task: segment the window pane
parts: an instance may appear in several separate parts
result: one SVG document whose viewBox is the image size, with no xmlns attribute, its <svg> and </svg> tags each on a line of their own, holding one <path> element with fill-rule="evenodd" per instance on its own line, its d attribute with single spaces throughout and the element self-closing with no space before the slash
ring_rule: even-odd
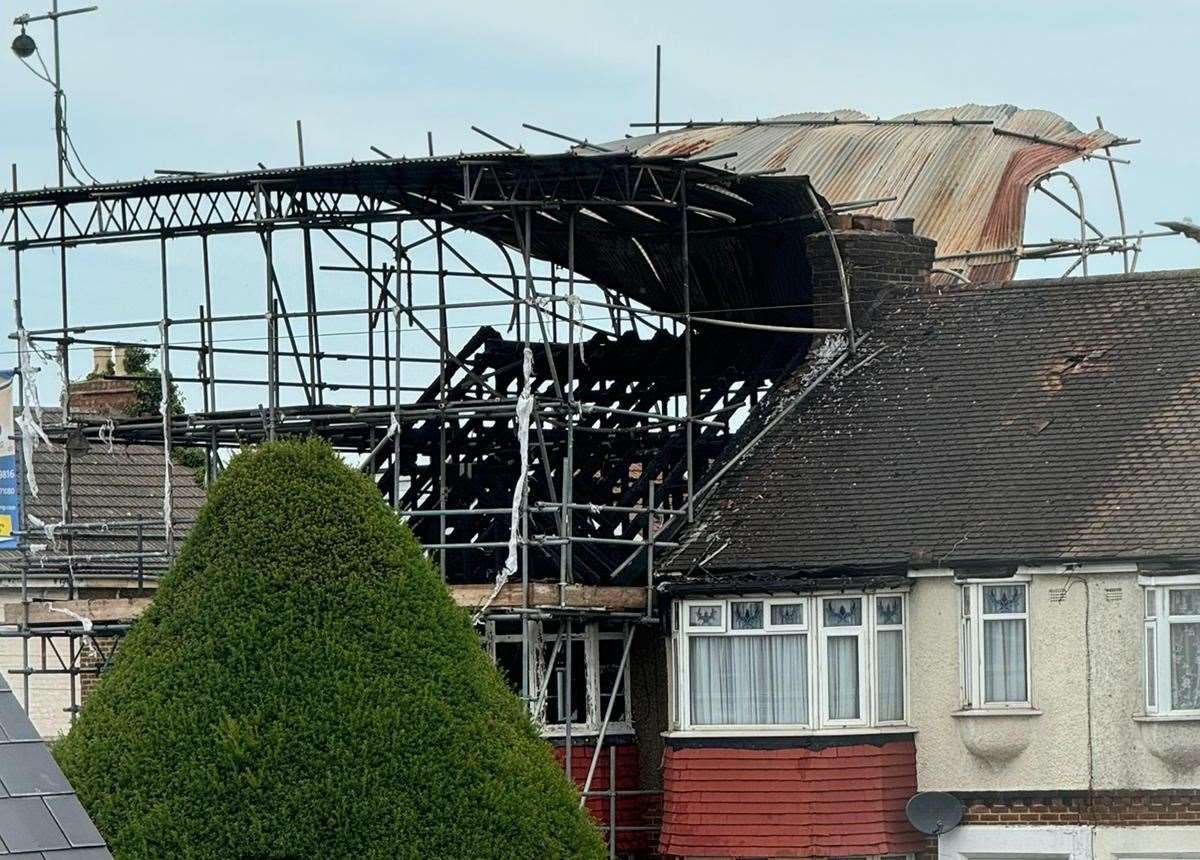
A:
<svg viewBox="0 0 1200 860">
<path fill-rule="evenodd" d="M 1169 612 L 1171 616 L 1184 615 L 1200 616 L 1200 589 L 1170 589 L 1169 594 Z"/>
<path fill-rule="evenodd" d="M 997 621 L 985 621 L 983 633 L 984 645 L 984 703 L 1024 702 L 1028 700 L 1026 678 L 1025 623 L 1023 619 Z"/>
<path fill-rule="evenodd" d="M 776 625 L 804 625 L 806 622 L 803 603 L 775 604 L 771 605 L 771 624 Z"/>
<path fill-rule="evenodd" d="M 611 696 L 624 649 L 624 641 L 616 639 L 601 639 L 598 643 L 599 662 L 600 708 L 599 712 L 602 719 Z M 625 677 L 616 692 L 616 701 L 613 708 L 612 720 L 620 722 L 628 719 L 625 697 Z M 627 679 L 629 668 L 627 664 L 625 675 Z"/>
<path fill-rule="evenodd" d="M 862 598 L 831 598 L 823 600 L 824 610 L 824 625 L 829 626 L 859 626 L 862 622 Z"/>
<path fill-rule="evenodd" d="M 1157 592 L 1151 588 L 1146 590 L 1145 594 L 1146 608 L 1145 612 L 1147 618 L 1152 618 L 1156 617 Z"/>
<path fill-rule="evenodd" d="M 1200 623 L 1170 624 L 1171 660 L 1171 692 L 1172 708 L 1176 710 L 1187 710 L 1200 709 Z"/>
<path fill-rule="evenodd" d="M 831 636 L 827 639 L 829 715 L 832 720 L 851 720 L 860 718 L 858 659 L 858 650 L 859 644 L 857 636 Z"/>
<path fill-rule="evenodd" d="M 518 642 L 497 642 L 495 646 L 496 666 L 512 690 L 519 695 L 521 691 L 522 679 L 522 645 Z"/>
<path fill-rule="evenodd" d="M 1022 613 L 1026 611 L 1025 587 L 1022 583 L 1016 585 L 994 586 L 983 586 L 983 614 L 1001 614 Z"/>
<path fill-rule="evenodd" d="M 688 622 L 690 627 L 720 627 L 722 623 L 722 605 L 691 605 L 689 609 Z"/>
<path fill-rule="evenodd" d="M 1155 636 L 1156 628 L 1150 624 L 1145 631 L 1146 690 L 1147 705 L 1152 708 L 1157 707 L 1157 693 L 1156 689 L 1157 671 L 1155 648 Z"/>
<path fill-rule="evenodd" d="M 586 691 L 587 687 L 586 666 L 586 646 L 573 635 L 571 643 L 571 668 L 570 691 L 568 696 L 566 675 L 567 657 L 567 640 L 564 635 L 553 665 L 548 664 L 554 643 L 553 638 L 547 638 L 543 644 L 543 653 L 550 679 L 547 689 L 545 719 L 548 724 L 562 724 L 566 722 L 569 710 L 572 723 L 582 723 L 587 721 Z"/>
<path fill-rule="evenodd" d="M 877 633 L 878 652 L 877 707 L 878 719 L 882 721 L 899 721 L 904 719 L 904 665 L 903 632 L 899 630 L 888 630 Z"/>
<path fill-rule="evenodd" d="M 689 667 L 691 722 L 695 725 L 803 725 L 808 723 L 807 683 L 807 637 L 802 634 L 770 634 L 761 636 L 689 636 Z"/>
<path fill-rule="evenodd" d="M 881 625 L 899 625 L 903 623 L 902 600 L 899 596 L 881 597 L 876 598 L 877 616 L 877 623 Z"/>
<path fill-rule="evenodd" d="M 971 613 L 971 589 L 968 585 L 962 588 L 962 613 L 964 617 L 970 617 Z"/>
<path fill-rule="evenodd" d="M 759 601 L 734 601 L 730 603 L 731 617 L 731 629 L 738 630 L 757 630 L 763 628 L 763 603 Z"/>
</svg>

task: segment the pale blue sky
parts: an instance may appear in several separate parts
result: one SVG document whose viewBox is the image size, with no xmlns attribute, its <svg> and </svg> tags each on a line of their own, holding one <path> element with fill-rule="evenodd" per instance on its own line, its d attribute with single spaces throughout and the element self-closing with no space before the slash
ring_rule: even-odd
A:
<svg viewBox="0 0 1200 860">
<path fill-rule="evenodd" d="M 394 154 L 423 154 L 428 129 L 439 152 L 489 148 L 468 126 L 474 123 L 537 152 L 560 149 L 559 143 L 520 128 L 525 121 L 597 140 L 620 137 L 630 121 L 652 119 L 654 44 L 664 44 L 664 119 L 762 116 L 847 107 L 885 116 L 925 107 L 1004 102 L 1053 110 L 1089 130 L 1099 113 L 1110 130 L 1144 142 L 1121 153 L 1135 162 L 1120 169 L 1131 228 L 1150 228 L 1157 219 L 1199 216 L 1200 178 L 1193 155 L 1200 131 L 1195 92 L 1199 2 L 913 2 L 625 2 L 318 2 L 314 0 L 164 3 L 145 0 L 97 0 L 102 11 L 64 21 L 64 81 L 73 136 L 90 169 L 102 180 L 136 179 L 159 167 L 222 170 L 295 163 L 294 120 L 303 121 L 309 163 L 371 158 L 372 143 Z M 54 170 L 50 92 L 6 51 L 0 58 L 0 186 L 8 187 L 8 163 L 17 162 L 24 186 L 51 184 Z M 100 317 L 133 313 L 140 301 L 112 302 L 112 288 L 141 272 L 134 256 L 110 251 L 80 300 Z M 1072 167 L 1084 182 L 1093 219 L 1116 232 L 1107 169 L 1100 161 Z M 1140 269 L 1200 266 L 1200 245 L 1178 238 L 1147 245 Z M 1031 211 L 1029 240 L 1071 234 L 1071 221 L 1040 200 Z M 55 305 L 30 269 L 30 316 L 49 325 Z M 10 330 L 10 260 L 0 260 L 5 330 Z M 0 21 L 42 7 L 4 1 Z M 44 23 L 33 30 L 49 62 L 50 32 Z"/>
</svg>

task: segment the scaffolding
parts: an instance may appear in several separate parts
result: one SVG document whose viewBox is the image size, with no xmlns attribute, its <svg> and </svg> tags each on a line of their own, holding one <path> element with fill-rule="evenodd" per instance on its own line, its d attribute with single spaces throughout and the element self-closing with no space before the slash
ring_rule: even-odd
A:
<svg viewBox="0 0 1200 860">
<path fill-rule="evenodd" d="M 169 564 L 188 524 L 172 498 L 178 448 L 203 450 L 206 483 L 242 445 L 293 435 L 320 435 L 371 478 L 428 551 L 448 586 L 483 627 L 496 619 L 517 619 L 521 631 L 518 688 L 536 718 L 543 712 L 548 681 L 538 632 L 548 622 L 557 628 L 549 663 L 565 650 L 569 686 L 573 625 L 618 624 L 623 651 L 592 746 L 581 802 L 601 798 L 616 813 L 611 744 L 607 788 L 592 788 L 636 630 L 658 620 L 651 577 L 664 521 L 690 519 L 697 483 L 771 386 L 799 366 L 813 337 L 843 335 L 844 329 L 814 327 L 812 306 L 796 293 L 809 279 L 803 241 L 836 211 L 800 177 L 738 176 L 708 165 L 712 159 L 651 158 L 581 149 L 540 156 L 516 150 L 221 174 L 181 174 L 133 183 L 22 191 L 0 195 L 0 244 L 12 252 L 20 383 L 18 448 L 28 451 L 44 433 L 60 471 L 57 523 L 31 517 L 34 483 L 21 476 L 21 614 L 3 632 L 22 641 L 25 702 L 31 674 L 58 673 L 70 678 L 70 717 L 78 711 L 84 649 L 108 651 L 127 623 L 76 617 L 49 624 L 35 591 L 52 584 L 70 602 L 109 590 L 142 593 Z M 159 414 L 102 419 L 75 409 L 68 392 L 74 351 L 136 346 L 153 349 L 162 374 Z M 116 446 L 155 447 L 162 468 L 161 516 L 108 518 L 78 513 L 72 480 L 81 460 Z M 153 309 L 132 319 L 107 319 L 109 303 L 84 300 L 109 244 L 140 257 L 123 303 Z M 56 368 L 65 390 L 58 410 L 42 410 L 34 375 L 39 366 Z M 32 321 L 29 308 L 49 306 L 57 298 L 53 319 Z M 175 386 L 192 407 L 176 415 L 169 406 Z M 571 772 L 573 719 L 565 724 L 565 765 Z M 624 828 L 610 818 L 610 852 Z M 68 645 L 46 657 L 56 637 Z"/>
</svg>

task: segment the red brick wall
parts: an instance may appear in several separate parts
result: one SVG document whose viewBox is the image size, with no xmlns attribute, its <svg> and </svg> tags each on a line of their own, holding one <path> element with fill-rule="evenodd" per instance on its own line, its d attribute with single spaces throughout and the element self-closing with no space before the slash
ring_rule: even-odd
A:
<svg viewBox="0 0 1200 860">
<path fill-rule="evenodd" d="M 609 785 L 610 747 L 615 750 L 615 787 L 617 791 L 635 791 L 639 789 L 639 763 L 637 746 L 633 743 L 605 744 L 602 749 L 589 793 L 608 791 Z M 634 794 L 616 797 L 616 827 L 642 827 L 657 819 L 658 796 L 651 794 Z M 649 855 L 657 841 L 657 834 L 651 831 L 617 829 L 616 842 L 618 854 Z M 582 791 L 595 747 L 594 743 L 573 742 L 570 775 Z M 608 840 L 610 797 L 592 794 L 586 805 Z M 557 745 L 554 752 L 561 765 L 565 763 L 565 746 Z"/>
<path fill-rule="evenodd" d="M 963 824 L 990 824 L 1055 825 L 1088 824 L 1123 826 L 1200 824 L 1200 789 L 1173 789 L 1167 790 L 1072 792 L 1049 793 L 1045 792 L 957 793 L 967 807 Z"/>
<path fill-rule="evenodd" d="M 803 748 L 753 749 L 711 746 L 667 749 L 664 761 L 664 792 L 660 853 L 670 857 L 754 858 L 831 857 L 870 854 L 904 853 L 922 848 L 926 840 L 908 825 L 903 808 L 916 789 L 915 745 L 909 737 L 881 744 L 859 743 L 816 750 Z"/>
</svg>

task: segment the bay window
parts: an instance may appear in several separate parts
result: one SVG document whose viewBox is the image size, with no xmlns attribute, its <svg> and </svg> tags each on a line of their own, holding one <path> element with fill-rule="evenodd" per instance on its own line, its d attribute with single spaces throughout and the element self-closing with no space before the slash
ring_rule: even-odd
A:
<svg viewBox="0 0 1200 860">
<path fill-rule="evenodd" d="M 962 583 L 961 648 L 961 676 L 964 708 L 1031 708 L 1028 629 L 1028 583 L 992 580 Z"/>
<path fill-rule="evenodd" d="M 904 597 L 900 593 L 833 595 L 750 597 L 684 600 L 676 604 L 674 650 L 676 686 L 676 725 L 683 730 L 814 730 L 905 723 L 905 692 Z"/>
<path fill-rule="evenodd" d="M 1148 714 L 1200 716 L 1200 586 L 1180 587 L 1158 585 L 1145 588 L 1144 654 L 1146 710 Z"/>
</svg>

